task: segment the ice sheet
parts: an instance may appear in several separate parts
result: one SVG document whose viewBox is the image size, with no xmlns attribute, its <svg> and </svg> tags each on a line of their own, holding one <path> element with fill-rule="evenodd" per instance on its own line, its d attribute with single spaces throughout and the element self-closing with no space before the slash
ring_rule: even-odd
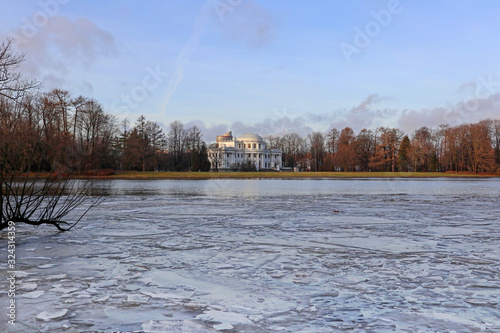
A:
<svg viewBox="0 0 500 333">
<path fill-rule="evenodd" d="M 115 189 L 120 195 L 109 196 L 102 206 L 95 208 L 72 232 L 60 233 L 48 227 L 35 228 L 19 226 L 17 236 L 17 325 L 13 329 L 4 320 L 0 321 L 0 332 L 130 331 L 145 332 L 274 332 L 327 332 L 336 331 L 381 332 L 391 331 L 408 332 L 500 332 L 500 279 L 500 224 L 499 195 L 476 193 L 462 197 L 453 192 L 433 194 L 432 187 L 413 194 L 393 186 L 402 186 L 409 183 L 392 184 L 385 195 L 378 192 L 362 194 L 363 184 L 347 193 L 338 193 L 333 182 L 330 193 L 321 179 L 309 188 L 320 188 L 320 194 L 294 190 L 298 183 L 272 183 L 279 190 L 252 185 L 250 194 L 235 190 L 246 181 L 223 182 L 231 189 L 205 190 L 203 182 L 185 183 L 186 191 L 177 183 L 168 183 L 161 193 L 144 193 L 133 195 L 133 191 Z M 0 299 L 0 306 L 5 309 L 9 298 L 3 289 Z M 0 253 L 0 266 L 6 270 L 6 250 Z M 6 249 L 7 237 L 1 234 L 0 246 Z M 463 187 L 472 186 L 466 180 Z"/>
</svg>

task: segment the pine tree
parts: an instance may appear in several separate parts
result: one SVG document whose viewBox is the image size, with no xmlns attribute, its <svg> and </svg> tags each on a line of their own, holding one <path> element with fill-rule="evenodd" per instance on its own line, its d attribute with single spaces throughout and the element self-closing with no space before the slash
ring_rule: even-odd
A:
<svg viewBox="0 0 500 333">
<path fill-rule="evenodd" d="M 398 159 L 398 168 L 402 171 L 407 172 L 408 170 L 409 161 L 410 141 L 408 136 L 406 134 L 403 139 L 400 146 L 399 150 Z"/>
</svg>

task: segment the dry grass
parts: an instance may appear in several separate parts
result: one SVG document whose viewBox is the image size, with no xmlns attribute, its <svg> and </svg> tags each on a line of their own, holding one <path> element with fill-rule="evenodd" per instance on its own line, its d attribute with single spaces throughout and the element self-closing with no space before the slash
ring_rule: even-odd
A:
<svg viewBox="0 0 500 333">
<path fill-rule="evenodd" d="M 116 174 L 97 178 L 110 179 L 210 179 L 229 178 L 244 179 L 267 178 L 294 179 L 292 178 L 438 178 L 442 177 L 451 178 L 460 178 L 464 177 L 469 178 L 500 177 L 498 173 L 494 174 L 490 173 L 486 174 L 460 173 L 421 172 L 328 172 L 138 172 L 131 171 L 127 172 L 117 172 Z"/>
</svg>

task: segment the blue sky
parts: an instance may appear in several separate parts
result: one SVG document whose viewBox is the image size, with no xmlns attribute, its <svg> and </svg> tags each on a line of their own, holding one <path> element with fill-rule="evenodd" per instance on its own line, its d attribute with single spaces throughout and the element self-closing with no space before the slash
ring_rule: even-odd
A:
<svg viewBox="0 0 500 333">
<path fill-rule="evenodd" d="M 133 121 L 140 115 L 166 125 L 177 119 L 188 125 L 196 124 L 203 129 L 205 140 L 211 141 L 216 134 L 229 130 L 239 134 L 252 131 L 264 135 L 296 131 L 304 135 L 313 130 L 325 131 L 333 127 L 351 126 L 355 131 L 382 126 L 398 127 L 409 133 L 421 126 L 437 126 L 442 123 L 456 124 L 500 117 L 500 2 L 491 0 L 483 1 L 343 1 L 253 0 L 88 1 L 78 0 L 1 1 L 0 35 L 17 37 L 16 47 L 28 55 L 22 70 L 44 81 L 46 90 L 57 88 L 67 89 L 74 95 L 85 95 L 99 100 L 108 112 Z"/>
</svg>

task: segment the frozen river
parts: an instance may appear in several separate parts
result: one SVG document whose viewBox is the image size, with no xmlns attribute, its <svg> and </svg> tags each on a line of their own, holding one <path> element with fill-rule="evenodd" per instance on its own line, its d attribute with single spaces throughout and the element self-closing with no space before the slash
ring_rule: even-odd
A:
<svg viewBox="0 0 500 333">
<path fill-rule="evenodd" d="M 16 299 L 17 308 L 16 327 L 7 324 L 7 282 L 4 278 L 0 295 L 0 332 L 99 332 L 103 331 L 144 332 L 500 332 L 500 179 L 360 180 L 303 179 L 299 180 L 206 180 L 108 181 L 100 183 L 96 192 L 106 193 L 106 200 L 91 212 L 70 232 L 60 233 L 50 226 L 38 228 L 18 227 L 16 261 L 18 273 Z M 0 268 L 7 271 L 7 236 L 2 232 L 0 239 Z"/>
</svg>

